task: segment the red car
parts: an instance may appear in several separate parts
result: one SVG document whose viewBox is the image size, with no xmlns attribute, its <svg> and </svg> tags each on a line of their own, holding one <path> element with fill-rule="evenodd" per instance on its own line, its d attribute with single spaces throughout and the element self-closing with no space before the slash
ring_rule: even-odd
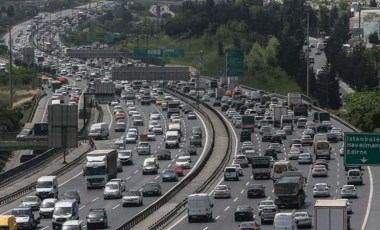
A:
<svg viewBox="0 0 380 230">
<path fill-rule="evenodd" d="M 184 175 L 183 172 L 183 168 L 180 166 L 176 166 L 175 170 L 178 177 L 179 176 L 183 176 Z"/>
<path fill-rule="evenodd" d="M 115 119 L 117 120 L 121 119 L 125 119 L 125 114 L 123 113 L 119 113 L 115 115 Z"/>
</svg>

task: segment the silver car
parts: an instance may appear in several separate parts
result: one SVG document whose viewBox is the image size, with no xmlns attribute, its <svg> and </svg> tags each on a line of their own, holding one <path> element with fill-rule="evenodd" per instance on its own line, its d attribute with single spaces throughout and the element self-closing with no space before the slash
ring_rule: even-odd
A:
<svg viewBox="0 0 380 230">
<path fill-rule="evenodd" d="M 40 207 L 39 212 L 39 216 L 42 218 L 48 217 L 52 217 L 53 215 L 54 208 L 55 204 L 57 201 L 57 199 L 53 198 L 47 198 L 49 199 L 44 199 Z"/>
<path fill-rule="evenodd" d="M 40 197 L 34 196 L 26 196 L 22 202 L 22 206 L 25 206 L 33 208 L 31 209 L 34 210 L 39 210 L 41 201 L 39 198 Z"/>
<path fill-rule="evenodd" d="M 341 189 L 341 198 L 357 198 L 357 190 L 355 186 L 353 185 L 344 185 Z"/>
<path fill-rule="evenodd" d="M 302 227 L 311 228 L 312 226 L 312 215 L 311 215 L 307 212 L 295 212 L 294 215 L 293 215 L 296 221 L 297 225 L 297 227 Z"/>
<path fill-rule="evenodd" d="M 104 192 L 104 199 L 113 198 L 121 198 L 122 196 L 122 188 L 119 182 L 109 182 L 105 185 Z"/>
<path fill-rule="evenodd" d="M 220 198 L 230 198 L 231 196 L 231 189 L 226 185 L 217 185 L 214 189 L 214 197 L 215 199 Z"/>
</svg>

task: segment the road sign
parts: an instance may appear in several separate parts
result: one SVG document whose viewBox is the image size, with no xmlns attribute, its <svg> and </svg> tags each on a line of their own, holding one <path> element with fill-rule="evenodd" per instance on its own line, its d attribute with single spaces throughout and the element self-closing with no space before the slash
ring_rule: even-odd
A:
<svg viewBox="0 0 380 230">
<path fill-rule="evenodd" d="M 152 49 L 140 48 L 136 48 L 133 53 L 133 57 L 184 57 L 185 53 L 184 49 Z"/>
<path fill-rule="evenodd" d="M 112 35 L 105 35 L 103 40 L 104 40 L 105 43 L 110 44 L 114 42 L 114 39 Z"/>
<path fill-rule="evenodd" d="M 380 165 L 380 134 L 366 133 L 345 133 L 344 148 L 345 153 L 344 154 L 344 161 L 347 166 L 353 165 L 357 166 L 362 165 Z"/>
<path fill-rule="evenodd" d="M 242 76 L 244 73 L 244 50 L 242 49 L 231 49 L 227 51 L 226 56 L 226 76 L 231 77 L 238 76 Z"/>
<path fill-rule="evenodd" d="M 96 35 L 94 34 L 88 34 L 86 37 L 86 42 L 88 43 L 92 43 L 96 41 Z"/>
</svg>

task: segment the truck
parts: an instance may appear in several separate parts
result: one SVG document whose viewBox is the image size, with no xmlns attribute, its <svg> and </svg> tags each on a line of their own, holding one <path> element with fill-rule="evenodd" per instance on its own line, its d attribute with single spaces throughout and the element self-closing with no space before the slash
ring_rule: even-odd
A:
<svg viewBox="0 0 380 230">
<path fill-rule="evenodd" d="M 316 122 L 322 123 L 324 121 L 330 121 L 330 113 L 326 112 L 323 112 L 317 111 L 313 113 L 313 121 Z"/>
<path fill-rule="evenodd" d="M 48 123 L 46 122 L 41 122 L 39 123 L 26 123 L 20 133 L 16 136 L 16 140 L 21 140 L 19 141 L 26 140 L 32 140 L 30 139 L 37 140 L 47 140 L 48 136 Z"/>
<path fill-rule="evenodd" d="M 104 187 L 107 182 L 111 179 L 115 178 L 117 174 L 117 161 L 118 155 L 117 150 L 113 149 L 108 150 L 94 150 L 86 154 L 86 162 L 84 172 L 85 178 L 87 189 L 99 187 Z"/>
<path fill-rule="evenodd" d="M 179 135 L 182 136 L 181 127 L 181 123 L 169 123 L 168 126 L 168 131 L 178 131 Z"/>
<path fill-rule="evenodd" d="M 54 80 L 49 84 L 49 85 L 53 92 L 54 91 L 57 89 L 61 88 L 62 84 L 60 81 Z"/>
<path fill-rule="evenodd" d="M 296 107 L 302 104 L 302 97 L 301 93 L 297 92 L 295 93 L 288 93 L 287 97 L 288 101 L 288 105 L 290 109 L 293 109 L 293 107 Z"/>
<path fill-rule="evenodd" d="M 317 199 L 314 205 L 314 230 L 350 230 L 350 219 L 347 213 L 347 199 L 334 199 L 336 200 L 328 199 Z"/>
<path fill-rule="evenodd" d="M 168 107 L 167 110 L 167 118 L 170 118 L 172 114 L 180 114 L 180 103 L 178 102 L 170 101 L 172 102 L 168 102 L 167 107 Z"/>
<path fill-rule="evenodd" d="M 250 99 L 254 102 L 260 102 L 261 100 L 261 95 L 260 91 L 256 91 L 258 90 L 254 91 L 251 91 L 250 94 Z"/>
<path fill-rule="evenodd" d="M 142 142 L 147 142 L 148 140 L 148 136 L 145 132 L 144 134 L 140 134 L 139 137 L 139 141 Z"/>
<path fill-rule="evenodd" d="M 285 126 L 290 126 L 293 130 L 293 122 L 294 118 L 293 115 L 282 115 L 281 118 L 281 129 Z"/>
<path fill-rule="evenodd" d="M 304 117 L 308 117 L 308 105 L 306 104 L 300 104 L 302 105 L 294 106 L 293 107 L 294 116 L 297 118 Z"/>
<path fill-rule="evenodd" d="M 281 120 L 283 119 L 281 119 L 283 115 L 287 115 L 287 110 L 289 109 L 285 106 L 274 106 L 273 109 L 274 117 L 273 115 L 274 119 L 273 118 L 274 122 L 274 127 L 280 127 L 281 125 Z"/>
<path fill-rule="evenodd" d="M 216 100 L 218 100 L 222 99 L 223 96 L 225 96 L 226 90 L 223 88 L 217 88 L 216 91 Z"/>
<path fill-rule="evenodd" d="M 17 230 L 16 219 L 17 218 L 13 215 L 0 215 L 0 229 L 7 230 Z"/>
<path fill-rule="evenodd" d="M 241 128 L 244 130 L 251 130 L 249 131 L 254 132 L 255 122 L 255 117 L 252 115 L 243 115 L 242 117 L 242 121 Z"/>
<path fill-rule="evenodd" d="M 298 209 L 304 205 L 305 201 L 305 194 L 304 190 L 305 182 L 305 178 L 300 171 L 286 171 L 288 172 L 283 172 L 282 176 L 276 181 L 275 180 L 274 184 L 275 204 L 280 208 L 290 208 L 294 206 Z"/>
<path fill-rule="evenodd" d="M 331 158 L 331 148 L 330 144 L 327 140 L 325 141 L 316 141 L 316 143 L 314 145 L 314 152 L 316 159 L 324 158 L 325 159 L 330 160 Z"/>
<path fill-rule="evenodd" d="M 211 89 L 218 88 L 218 81 L 216 79 L 212 79 L 210 82 L 210 87 Z"/>
<path fill-rule="evenodd" d="M 271 157 L 269 156 L 255 156 L 253 157 L 252 158 L 252 165 L 251 163 L 252 171 L 253 179 L 264 178 L 270 179 L 271 177 L 271 165 L 270 167 Z"/>
<path fill-rule="evenodd" d="M 36 218 L 35 217 L 34 215 L 31 207 L 24 206 L 20 206 L 16 208 L 15 208 L 11 211 L 11 215 L 15 216 L 16 217 L 16 221 L 17 229 L 25 229 L 23 228 L 30 229 L 37 229 L 38 225 L 40 222 L 40 217 Z"/>
</svg>

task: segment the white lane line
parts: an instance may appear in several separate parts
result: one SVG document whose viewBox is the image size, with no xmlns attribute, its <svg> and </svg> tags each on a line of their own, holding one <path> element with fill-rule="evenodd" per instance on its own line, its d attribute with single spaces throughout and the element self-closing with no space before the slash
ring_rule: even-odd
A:
<svg viewBox="0 0 380 230">
<path fill-rule="evenodd" d="M 159 175 L 155 177 L 155 181 L 156 180 L 161 176 Z"/>
<path fill-rule="evenodd" d="M 369 197 L 368 201 L 365 215 L 362 226 L 361 225 L 361 230 L 365 230 L 366 228 L 367 223 L 370 212 L 373 196 L 373 179 L 372 175 L 371 168 L 367 166 L 367 170 L 369 174 L 369 178 L 370 182 L 369 181 L 370 186 Z"/>
<path fill-rule="evenodd" d="M 225 211 L 227 211 L 230 207 L 231 206 L 227 206 L 224 210 Z"/>
<path fill-rule="evenodd" d="M 111 112 L 110 107 L 111 106 L 107 105 L 108 113 L 109 111 L 111 122 L 110 120 L 109 129 L 111 129 L 113 121 L 114 121 L 113 116 Z"/>
<path fill-rule="evenodd" d="M 238 200 L 238 197 L 237 197 L 232 201 L 235 202 Z"/>
<path fill-rule="evenodd" d="M 41 229 L 42 230 L 49 228 L 49 226 L 46 226 Z"/>
<path fill-rule="evenodd" d="M 129 176 L 125 179 L 128 180 L 132 177 L 130 176 Z"/>
<path fill-rule="evenodd" d="M 120 204 L 117 205 L 112 208 L 113 210 L 120 206 Z"/>
<path fill-rule="evenodd" d="M 171 164 L 169 164 L 168 167 L 171 167 Z"/>
<path fill-rule="evenodd" d="M 69 182 L 79 176 L 83 174 L 83 172 L 81 172 L 79 173 L 66 181 L 58 185 L 58 187 L 60 187 L 65 184 Z"/>
<path fill-rule="evenodd" d="M 87 206 L 84 205 L 83 206 L 78 209 L 80 210 L 82 209 Z"/>
<path fill-rule="evenodd" d="M 97 197 L 94 199 L 90 201 L 93 202 L 99 199 L 101 197 Z"/>
<path fill-rule="evenodd" d="M 207 227 L 206 227 L 202 230 L 207 230 L 209 228 Z"/>
<path fill-rule="evenodd" d="M 244 189 L 239 193 L 243 194 L 245 190 Z"/>
<path fill-rule="evenodd" d="M 248 186 L 250 182 L 248 182 L 247 181 L 246 186 Z"/>
<path fill-rule="evenodd" d="M 214 219 L 217 220 L 221 217 L 219 216 L 218 216 Z"/>
<path fill-rule="evenodd" d="M 133 173 L 136 174 L 138 174 L 136 173 L 140 170 L 137 170 Z"/>
</svg>

